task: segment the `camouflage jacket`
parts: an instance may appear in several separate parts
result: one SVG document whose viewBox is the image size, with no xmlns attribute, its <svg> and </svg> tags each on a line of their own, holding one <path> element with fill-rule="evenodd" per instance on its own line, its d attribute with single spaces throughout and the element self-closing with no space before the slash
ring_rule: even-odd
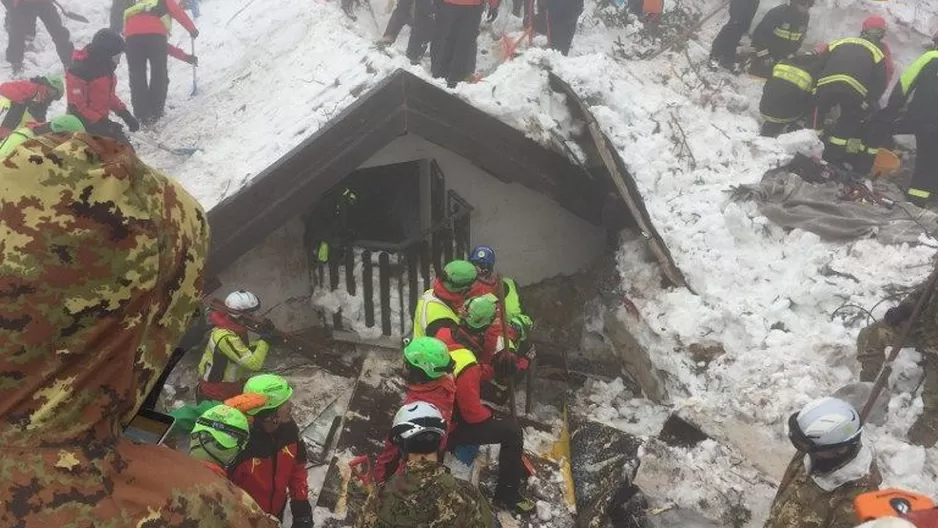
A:
<svg viewBox="0 0 938 528">
<path fill-rule="evenodd" d="M 120 436 L 159 376 L 197 308 L 209 238 L 208 226 L 201 207 L 179 184 L 143 164 L 130 149 L 109 139 L 80 134 L 46 136 L 25 142 L 0 161 L 0 449 L 0 527 L 141 528 L 198 526 L 203 527 L 279 527 L 243 492 L 195 460 L 165 447 L 135 444 Z"/>
<path fill-rule="evenodd" d="M 813 475 L 809 473 L 809 463 L 807 455 L 797 454 L 789 465 L 783 478 L 764 528 L 852 528 L 858 524 L 852 501 L 856 495 L 877 489 L 882 480 L 873 458 L 872 450 L 864 445 L 855 460 L 828 475 Z"/>
<path fill-rule="evenodd" d="M 938 352 L 938 292 L 933 292 L 924 305 L 919 316 L 912 326 L 911 329 L 909 342 L 913 343 L 915 347 L 927 352 Z M 906 312 L 910 318 L 919 298 L 926 290 L 927 282 L 918 285 L 913 292 L 906 297 L 899 303 L 898 307 Z M 897 328 L 903 328 L 900 323 Z"/>
<path fill-rule="evenodd" d="M 407 463 L 405 473 L 397 475 L 378 487 L 366 502 L 359 520 L 358 528 L 490 528 L 494 526 L 494 518 L 489 506 L 478 490 L 469 483 L 454 478 L 446 467 L 436 462 L 419 461 Z"/>
</svg>

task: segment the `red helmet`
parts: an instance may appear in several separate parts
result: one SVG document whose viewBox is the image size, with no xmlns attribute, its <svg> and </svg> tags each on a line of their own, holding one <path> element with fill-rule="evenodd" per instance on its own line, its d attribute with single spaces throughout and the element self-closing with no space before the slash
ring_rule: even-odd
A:
<svg viewBox="0 0 938 528">
<path fill-rule="evenodd" d="M 887 28 L 887 24 L 884 18 L 880 16 L 868 16 L 863 22 L 862 27 L 862 31 L 876 30 L 876 29 L 885 31 Z"/>
</svg>

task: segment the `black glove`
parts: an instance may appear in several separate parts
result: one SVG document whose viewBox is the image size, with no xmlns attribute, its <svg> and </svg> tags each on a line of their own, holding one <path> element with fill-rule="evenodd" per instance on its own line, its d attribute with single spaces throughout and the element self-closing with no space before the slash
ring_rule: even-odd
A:
<svg viewBox="0 0 938 528">
<path fill-rule="evenodd" d="M 911 316 L 913 309 L 910 305 L 900 305 L 888 309 L 884 316 L 884 320 L 891 326 L 897 326 L 901 324 Z"/>
<path fill-rule="evenodd" d="M 186 58 L 185 62 L 186 62 L 192 65 L 198 66 L 199 62 L 199 60 L 197 56 L 193 55 L 187 55 Z"/>
<path fill-rule="evenodd" d="M 290 506 L 293 518 L 292 528 L 313 528 L 313 519 L 311 506 L 308 500 L 292 500 Z"/>
<path fill-rule="evenodd" d="M 126 109 L 118 113 L 118 115 L 126 124 L 128 128 L 131 132 L 135 132 L 139 130 L 140 126 L 138 120 Z"/>
<path fill-rule="evenodd" d="M 196 29 L 191 32 L 190 34 L 193 39 L 194 39 L 198 37 L 200 33 L 199 33 L 198 29 Z"/>
<path fill-rule="evenodd" d="M 497 377 L 503 379 L 514 376 L 518 372 L 516 360 L 514 354 L 507 352 L 501 352 L 493 358 L 493 367 Z"/>
<path fill-rule="evenodd" d="M 486 18 L 487 22 L 491 23 L 497 18 L 498 14 L 498 4 L 488 4 L 488 10 Z"/>
</svg>

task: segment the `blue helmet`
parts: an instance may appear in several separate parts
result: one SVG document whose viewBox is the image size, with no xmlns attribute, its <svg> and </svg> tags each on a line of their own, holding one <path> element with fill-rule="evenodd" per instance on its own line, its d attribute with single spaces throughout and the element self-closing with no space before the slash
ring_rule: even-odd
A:
<svg viewBox="0 0 938 528">
<path fill-rule="evenodd" d="M 485 272 L 489 272 L 494 269 L 495 263 L 495 253 L 493 249 L 487 246 L 476 246 L 471 252 L 468 260 L 475 265 L 480 268 Z"/>
</svg>

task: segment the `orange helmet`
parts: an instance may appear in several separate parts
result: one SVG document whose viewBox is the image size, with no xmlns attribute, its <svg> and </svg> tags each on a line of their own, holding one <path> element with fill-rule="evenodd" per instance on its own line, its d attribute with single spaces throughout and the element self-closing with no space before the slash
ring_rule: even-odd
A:
<svg viewBox="0 0 938 528">
<path fill-rule="evenodd" d="M 863 522 L 886 517 L 893 517 L 914 512 L 933 509 L 935 505 L 929 498 L 923 495 L 898 489 L 885 489 L 858 495 L 854 500 L 854 507 L 858 518 Z"/>
</svg>

